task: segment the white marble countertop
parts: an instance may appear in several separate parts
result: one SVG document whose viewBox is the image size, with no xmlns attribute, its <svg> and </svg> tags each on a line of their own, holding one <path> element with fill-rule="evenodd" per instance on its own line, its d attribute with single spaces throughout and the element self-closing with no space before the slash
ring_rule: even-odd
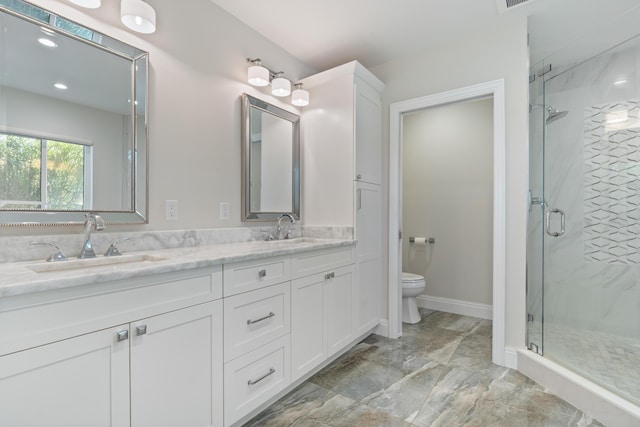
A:
<svg viewBox="0 0 640 427">
<path fill-rule="evenodd" d="M 123 258 L 132 261 L 105 265 L 98 265 L 100 257 L 88 260 L 75 260 L 54 262 L 38 261 L 17 262 L 0 264 L 0 298 L 105 282 L 210 266 L 233 262 L 277 256 L 282 256 L 300 252 L 355 245 L 355 240 L 308 238 L 303 237 L 289 240 L 273 241 L 261 241 L 170 249 L 165 249 L 123 253 Z M 49 269 L 51 264 L 57 264 L 51 268 L 62 268 L 57 271 L 36 272 L 40 269 Z M 143 255 L 151 256 L 154 260 L 144 260 Z M 86 261 L 89 267 L 84 268 L 81 264 Z M 63 264 L 71 261 L 74 264 Z"/>
</svg>

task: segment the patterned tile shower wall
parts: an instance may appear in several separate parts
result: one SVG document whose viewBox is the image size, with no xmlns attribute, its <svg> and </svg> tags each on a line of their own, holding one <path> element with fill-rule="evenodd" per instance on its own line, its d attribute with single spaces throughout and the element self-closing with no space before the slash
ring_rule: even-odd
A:
<svg viewBox="0 0 640 427">
<path fill-rule="evenodd" d="M 587 262 L 621 264 L 640 264 L 640 120 L 638 116 L 640 109 L 640 100 L 629 100 L 624 102 L 610 103 L 585 109 L 584 121 L 584 255 Z"/>
</svg>

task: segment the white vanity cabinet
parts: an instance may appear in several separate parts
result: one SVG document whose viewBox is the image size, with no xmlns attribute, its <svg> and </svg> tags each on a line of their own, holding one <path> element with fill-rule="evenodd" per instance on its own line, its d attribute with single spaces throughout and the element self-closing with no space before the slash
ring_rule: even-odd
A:
<svg viewBox="0 0 640 427">
<path fill-rule="evenodd" d="M 354 304 L 353 295 L 355 282 L 354 257 L 354 248 L 343 248 L 342 250 L 325 251 L 301 255 L 292 259 L 292 277 L 291 290 L 292 312 L 291 345 L 292 381 L 297 380 L 349 345 L 355 337 L 352 320 Z"/>
<path fill-rule="evenodd" d="M 291 323 L 290 276 L 290 257 L 275 257 L 234 263 L 224 265 L 224 403 L 225 425 L 230 426 L 283 390 L 290 384 L 290 327 Z"/>
<path fill-rule="evenodd" d="M 78 288 L 72 288 L 0 299 L 0 323 L 12 326 L 12 333 L 3 327 L 0 345 L 0 426 L 129 426 L 222 425 L 222 333 L 221 268 L 217 267 L 209 270 L 192 270 L 181 274 L 173 273 Z"/>
<path fill-rule="evenodd" d="M 354 290 L 354 326 L 356 334 L 363 333 L 380 323 L 382 316 L 382 238 L 384 231 L 382 225 L 382 118 L 381 95 L 385 85 L 358 62 L 354 61 L 303 79 L 304 87 L 311 92 L 312 103 L 304 109 L 304 145 L 305 191 L 304 208 L 307 225 L 339 224 L 353 227 L 357 241 L 356 252 L 356 279 Z"/>
</svg>

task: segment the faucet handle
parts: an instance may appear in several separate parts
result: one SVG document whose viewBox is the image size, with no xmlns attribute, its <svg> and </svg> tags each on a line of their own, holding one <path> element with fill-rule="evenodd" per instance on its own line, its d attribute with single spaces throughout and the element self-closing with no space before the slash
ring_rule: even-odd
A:
<svg viewBox="0 0 640 427">
<path fill-rule="evenodd" d="M 118 256 L 122 255 L 117 246 L 120 242 L 124 241 L 129 240 L 132 238 L 130 237 L 123 237 L 112 242 L 107 250 L 104 255 L 105 256 Z"/>
<path fill-rule="evenodd" d="M 54 244 L 46 242 L 41 242 L 34 241 L 30 242 L 31 247 L 32 246 L 48 246 L 54 248 L 55 250 L 46 260 L 47 262 L 60 261 L 65 261 L 68 259 L 67 258 L 62 252 L 58 246 Z"/>
</svg>

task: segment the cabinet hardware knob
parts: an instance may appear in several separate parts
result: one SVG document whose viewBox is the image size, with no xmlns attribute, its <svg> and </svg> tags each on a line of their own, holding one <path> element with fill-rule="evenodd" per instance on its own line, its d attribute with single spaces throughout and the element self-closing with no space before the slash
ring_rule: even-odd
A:
<svg viewBox="0 0 640 427">
<path fill-rule="evenodd" d="M 332 273 L 327 273 L 325 276 L 325 280 L 329 280 L 330 279 L 335 278 L 335 272 L 330 272 Z"/>
<path fill-rule="evenodd" d="M 145 335 L 147 332 L 147 325 L 139 325 L 137 326 L 136 327 L 136 335 L 138 336 Z"/>
<path fill-rule="evenodd" d="M 259 270 L 258 275 L 260 277 L 266 277 L 267 273 L 266 269 L 261 269 L 263 270 Z"/>
<path fill-rule="evenodd" d="M 255 380 L 248 380 L 248 385 L 251 386 L 255 385 L 268 377 L 276 372 L 274 368 L 270 368 L 268 373 L 265 374 L 259 378 Z"/>
<path fill-rule="evenodd" d="M 356 178 L 357 180 L 361 180 L 362 178 L 362 174 L 357 174 Z"/>
<path fill-rule="evenodd" d="M 117 341 L 120 342 L 128 340 L 129 336 L 129 331 L 127 330 L 124 330 L 117 332 Z"/>
<path fill-rule="evenodd" d="M 247 320 L 247 325 L 251 325 L 266 320 L 275 316 L 275 313 L 271 312 L 269 314 L 265 316 L 258 319 L 253 320 L 251 319 Z"/>
</svg>

